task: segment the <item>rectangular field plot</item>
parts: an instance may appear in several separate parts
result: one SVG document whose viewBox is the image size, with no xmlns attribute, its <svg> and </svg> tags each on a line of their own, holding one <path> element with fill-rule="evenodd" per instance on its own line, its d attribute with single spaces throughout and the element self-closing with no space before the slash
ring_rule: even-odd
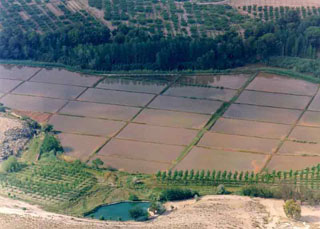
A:
<svg viewBox="0 0 320 229">
<path fill-rule="evenodd" d="M 144 109 L 134 120 L 134 122 L 142 123 L 147 124 L 162 126 L 176 127 L 189 128 L 200 129 L 205 126 L 205 125 L 208 121 L 210 119 L 210 115 L 196 114 L 180 112 L 160 110 L 150 109 Z"/>
<path fill-rule="evenodd" d="M 83 95 L 82 94 L 78 100 L 85 101 L 102 103 L 115 104 L 123 105 L 138 106 L 145 106 L 154 96 L 154 95 L 138 93 L 120 91 L 116 91 L 90 88 Z"/>
<path fill-rule="evenodd" d="M 226 89 L 221 89 L 206 87 L 191 86 L 181 85 L 175 85 L 171 87 L 164 93 L 165 95 L 183 97 L 193 98 L 210 99 L 218 100 L 227 101 L 231 100 L 234 95 L 236 94 L 236 90 Z"/>
<path fill-rule="evenodd" d="M 158 96 L 148 107 L 152 108 L 170 110 L 189 112 L 199 113 L 206 114 L 211 114 L 215 113 L 218 108 L 222 105 L 222 102 L 216 101 L 207 100 L 199 99 L 191 99 L 178 97 L 166 96 Z"/>
<path fill-rule="evenodd" d="M 158 94 L 166 88 L 167 84 L 168 83 L 160 82 L 134 80 L 117 78 L 106 78 L 97 85 L 97 88 L 109 89 L 112 90 L 119 90 L 136 92 L 149 93 Z"/>
<path fill-rule="evenodd" d="M 30 111 L 43 112 L 54 113 L 56 112 L 68 102 L 65 100 L 47 98 L 39 97 L 28 96 L 18 95 L 9 94 L 1 98 L 0 102 L 4 104 L 4 105 L 13 109 L 25 111 Z"/>
<path fill-rule="evenodd" d="M 67 133 L 75 133 L 93 135 L 102 136 L 106 136 L 110 137 L 117 133 L 126 123 L 120 121 L 104 120 L 100 119 L 86 118 L 71 116 L 57 115 L 53 115 L 50 120 L 49 123 L 53 125 L 55 130 Z"/>
<path fill-rule="evenodd" d="M 23 81 L 16 80 L 0 79 L 0 93 L 5 93 L 9 92 L 20 84 Z"/>
<path fill-rule="evenodd" d="M 262 92 L 252 91 L 243 91 L 237 100 L 236 103 L 241 103 L 255 105 L 267 106 L 284 108 L 299 109 L 305 109 L 310 101 L 312 97 L 304 96 L 300 96 L 284 94 L 278 94 Z"/>
<path fill-rule="evenodd" d="M 74 159 L 79 159 L 84 162 L 88 160 L 89 156 L 97 150 L 104 144 L 107 139 L 106 138 L 90 136 L 79 135 L 71 134 L 67 134 L 63 133 L 58 135 L 59 140 L 60 140 L 65 152 L 63 153 L 66 155 L 73 158 Z"/>
<path fill-rule="evenodd" d="M 320 142 L 320 128 L 310 127 L 300 126 L 296 126 L 292 132 L 289 137 L 289 139 L 302 141 L 313 142 Z"/>
<path fill-rule="evenodd" d="M 320 127 L 320 112 L 306 111 L 303 115 L 299 122 L 299 125 L 307 126 Z"/>
<path fill-rule="evenodd" d="M 269 122 L 285 124 L 292 124 L 296 122 L 302 112 L 301 110 L 292 110 L 279 108 L 263 107 L 250 105 L 240 104 L 232 104 L 226 112 L 225 111 L 224 117 L 230 118 L 252 120 Z"/>
<path fill-rule="evenodd" d="M 305 95 L 312 96 L 316 93 L 318 86 L 319 85 L 315 84 L 302 80 L 295 79 L 283 76 L 265 73 L 261 73 L 248 85 L 247 89 L 259 91 L 271 92 L 278 93 L 282 93 L 300 95 Z"/>
<path fill-rule="evenodd" d="M 197 130 L 193 130 L 180 128 L 153 126 L 143 124 L 139 124 L 131 123 L 116 137 L 118 138 L 125 139 L 129 139 L 133 140 L 150 142 L 166 144 L 179 145 L 188 145 L 194 139 L 198 132 Z"/>
<path fill-rule="evenodd" d="M 201 139 L 198 145 L 203 146 L 221 149 L 232 150 L 247 151 L 252 152 L 256 152 L 269 154 L 275 151 L 276 148 L 280 142 L 279 140 L 267 139 L 243 136 L 231 135 L 207 132 Z"/>
<path fill-rule="evenodd" d="M 187 76 L 183 76 L 179 78 L 177 82 L 180 83 L 186 84 L 201 85 L 207 85 L 215 87 L 222 87 L 234 89 L 238 89 L 242 87 L 248 79 L 249 75 L 240 74 L 238 75 L 203 75 Z"/>
<path fill-rule="evenodd" d="M 254 121 L 241 120 L 233 119 L 220 118 L 215 124 L 210 131 L 215 132 L 229 134 L 249 136 L 253 136 L 267 138 L 272 138 L 281 139 L 287 136 L 292 126 L 288 125 L 280 124 L 266 123 Z"/>
<path fill-rule="evenodd" d="M 316 144 L 302 143 L 298 142 L 286 141 L 281 147 L 278 153 L 278 154 L 283 155 L 297 155 L 301 156 L 308 155 L 315 156 L 320 156 L 320 144 Z"/>
<path fill-rule="evenodd" d="M 174 168 L 180 170 L 192 170 L 190 169 L 199 170 L 218 170 L 225 171 L 223 170 L 232 171 L 259 171 L 264 165 L 268 157 L 268 155 L 257 154 L 237 152 L 231 152 L 219 150 L 210 149 L 206 149 L 201 147 L 194 147 L 190 153 Z"/>
<path fill-rule="evenodd" d="M 129 159 L 141 160 L 153 162 L 164 163 L 172 163 L 180 154 L 185 147 L 179 146 L 175 146 L 159 144 L 133 141 L 118 139 L 113 139 L 109 142 L 99 151 L 98 156 L 108 156 L 124 158 Z M 137 169 L 140 168 L 136 165 Z"/>
<path fill-rule="evenodd" d="M 80 116 L 85 116 L 89 117 L 102 118 L 118 120 L 128 121 L 131 119 L 139 112 L 140 108 L 129 107 L 123 106 L 104 104 L 91 103 L 87 102 L 71 101 L 62 109 L 60 113 L 62 114 L 66 114 Z"/>
<path fill-rule="evenodd" d="M 288 156 L 274 155 L 271 160 L 267 166 L 268 170 L 270 171 L 274 170 L 283 171 L 297 170 L 301 170 L 306 168 L 308 167 L 317 166 L 320 162 L 320 157 L 316 156 Z"/>
<path fill-rule="evenodd" d="M 308 109 L 308 110 L 315 111 L 320 111 L 320 92 L 318 92 L 316 96 L 314 98 Z"/>
<path fill-rule="evenodd" d="M 61 69 L 53 68 L 55 69 L 43 69 L 33 77 L 32 77 L 31 81 L 47 83 L 64 84 L 69 85 L 80 86 L 84 86 L 91 87 L 101 79 L 101 77 L 93 76 L 86 75 L 74 72 L 72 72 Z"/>
<path fill-rule="evenodd" d="M 116 168 L 117 169 L 121 171 L 125 171 L 133 173 L 140 173 L 155 174 L 157 171 L 162 170 L 167 170 L 170 168 L 171 164 L 167 163 L 162 163 L 149 161 L 130 159 L 117 157 L 105 156 L 101 156 L 97 155 L 92 158 L 92 160 L 99 158 L 104 162 L 104 167 Z"/>
<path fill-rule="evenodd" d="M 47 97 L 65 99 L 74 99 L 82 93 L 82 92 L 86 89 L 82 87 L 63 85 L 51 84 L 32 82 L 24 82 L 24 83 L 14 90 L 12 93 L 26 95 L 30 95 Z"/>
<path fill-rule="evenodd" d="M 22 66 L 4 65 L 0 65 L 0 78 L 3 79 L 8 79 L 23 80 L 27 80 L 31 78 L 36 72 L 40 70 L 39 68 L 27 67 Z"/>
</svg>

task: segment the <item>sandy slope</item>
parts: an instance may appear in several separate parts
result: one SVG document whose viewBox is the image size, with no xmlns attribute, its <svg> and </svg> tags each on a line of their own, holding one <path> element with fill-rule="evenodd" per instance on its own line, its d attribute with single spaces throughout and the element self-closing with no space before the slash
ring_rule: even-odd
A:
<svg viewBox="0 0 320 229">
<path fill-rule="evenodd" d="M 79 229 L 104 228 L 155 228 L 159 229 L 166 228 L 194 228 L 198 229 L 205 228 L 235 228 L 239 229 L 262 228 L 272 229 L 285 228 L 289 229 L 296 228 L 320 228 L 320 208 L 302 206 L 303 215 L 302 222 L 294 222 L 287 219 L 284 214 L 282 209 L 283 201 L 279 200 L 271 200 L 256 198 L 252 199 L 247 197 L 233 196 L 206 196 L 197 202 L 193 200 L 171 203 L 167 203 L 166 207 L 174 206 L 175 210 L 148 222 L 144 223 L 129 222 L 125 223 L 121 222 L 113 222 L 82 219 L 46 212 L 35 206 L 16 200 L 0 197 L 0 229 L 23 229 L 27 228 L 40 229 L 44 228 L 49 229 L 53 228 L 58 229 L 71 229 L 75 228 Z"/>
</svg>

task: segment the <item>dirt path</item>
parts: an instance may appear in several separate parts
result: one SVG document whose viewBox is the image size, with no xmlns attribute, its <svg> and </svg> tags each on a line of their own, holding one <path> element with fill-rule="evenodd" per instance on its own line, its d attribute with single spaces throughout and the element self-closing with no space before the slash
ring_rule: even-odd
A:
<svg viewBox="0 0 320 229">
<path fill-rule="evenodd" d="M 40 228 L 71 229 L 112 228 L 155 228 L 159 229 L 184 228 L 197 228 L 195 229 L 208 228 L 212 229 L 219 228 L 224 228 L 251 229 L 255 228 L 278 229 L 307 228 L 311 229 L 316 228 L 320 228 L 320 207 L 312 207 L 302 206 L 302 222 L 296 222 L 288 220 L 285 216 L 282 209 L 283 201 L 257 198 L 252 199 L 247 197 L 233 196 L 205 196 L 199 201 L 191 200 L 171 203 L 167 203 L 166 207 L 170 208 L 174 206 L 175 210 L 169 211 L 164 215 L 145 223 L 127 222 L 117 222 L 90 220 L 78 218 L 47 212 L 35 206 L 16 200 L 0 197 L 0 228 L 13 229 L 32 228 L 36 229 Z"/>
</svg>

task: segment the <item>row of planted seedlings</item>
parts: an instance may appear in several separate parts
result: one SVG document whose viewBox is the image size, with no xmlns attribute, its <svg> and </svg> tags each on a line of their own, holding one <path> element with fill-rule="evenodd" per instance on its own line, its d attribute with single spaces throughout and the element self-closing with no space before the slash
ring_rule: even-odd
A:
<svg viewBox="0 0 320 229">
<path fill-rule="evenodd" d="M 192 169 L 191 170 L 159 171 L 157 172 L 156 177 L 157 183 L 163 185 L 178 185 L 185 186 L 189 185 L 196 186 L 215 186 L 221 184 L 225 184 L 231 186 L 240 186 L 248 184 L 267 184 L 276 186 L 280 184 L 287 184 L 300 185 L 316 189 L 320 189 L 320 164 L 311 168 L 307 168 L 303 170 L 277 171 L 273 170 L 272 172 L 266 171 L 261 172 L 257 173 L 253 172 L 243 171 L 237 172 L 239 171 L 231 172 L 233 171 L 199 170 L 196 171 Z"/>
</svg>

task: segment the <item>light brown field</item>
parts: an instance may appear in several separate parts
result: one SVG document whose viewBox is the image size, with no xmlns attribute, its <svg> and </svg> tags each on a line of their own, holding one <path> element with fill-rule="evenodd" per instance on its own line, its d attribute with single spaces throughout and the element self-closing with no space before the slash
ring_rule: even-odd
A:
<svg viewBox="0 0 320 229">
<path fill-rule="evenodd" d="M 236 103 L 241 103 L 254 105 L 267 106 L 283 108 L 300 109 L 305 109 L 310 101 L 312 97 L 282 94 L 270 93 L 254 91 L 247 91 L 247 90 L 241 93 L 241 94 L 236 101 Z"/>
<path fill-rule="evenodd" d="M 3 79 L 8 79 L 23 80 L 27 80 L 31 78 L 36 72 L 40 70 L 39 68 L 28 67 L 9 65 L 0 65 L 0 78 Z"/>
<path fill-rule="evenodd" d="M 65 85 L 49 84 L 45 83 L 29 82 L 24 82 L 24 83 L 14 90 L 12 93 L 16 94 L 27 95 L 39 96 L 46 97 L 62 99 L 74 99 L 80 95 L 85 89 L 86 88 L 81 87 Z"/>
<path fill-rule="evenodd" d="M 43 69 L 33 77 L 32 77 L 31 81 L 37 82 L 62 84 L 78 86 L 86 86 L 91 87 L 101 79 L 101 77 L 95 76 L 91 76 L 78 73 L 55 68 L 55 69 L 48 70 L 50 69 Z"/>
<path fill-rule="evenodd" d="M 232 104 L 223 116 L 229 118 L 252 120 L 269 122 L 285 124 L 292 124 L 296 122 L 302 112 L 301 110 L 293 110 L 278 108 L 265 107 L 249 105 L 241 104 Z"/>
<path fill-rule="evenodd" d="M 93 135 L 102 136 L 106 136 L 111 137 L 121 129 L 125 124 L 124 122 L 118 121 L 107 120 L 88 118 L 60 115 L 53 115 L 50 120 L 49 123 L 53 125 L 55 130 L 60 131 L 67 133 L 75 133 Z"/>
<path fill-rule="evenodd" d="M 208 85 L 216 87 L 223 87 L 233 89 L 237 89 L 241 88 L 248 79 L 249 75 L 240 74 L 238 75 L 206 75 L 186 76 L 180 77 L 177 82 L 180 83 L 190 84 L 201 85 Z"/>
<path fill-rule="evenodd" d="M 24 117 L 28 117 L 40 123 L 47 123 L 52 115 L 53 114 L 39 112 L 27 111 L 25 111 L 13 110 L 13 113 L 19 116 Z"/>
<path fill-rule="evenodd" d="M 199 99 L 191 99 L 178 97 L 166 96 L 159 96 L 147 107 L 159 109 L 172 110 L 186 112 L 190 112 L 206 114 L 212 114 L 216 112 L 222 104 L 222 102 L 216 101 L 207 100 Z"/>
<path fill-rule="evenodd" d="M 18 95 L 9 94 L 0 99 L 0 102 L 4 104 L 4 105 L 13 109 L 25 111 L 29 111 L 44 112 L 54 113 L 58 111 L 63 105 L 65 105 L 67 101 L 65 100 L 56 99 L 40 97 Z"/>
<path fill-rule="evenodd" d="M 7 93 L 9 92 L 20 84 L 23 81 L 16 80 L 0 79 L 0 92 L 3 93 Z"/>
<path fill-rule="evenodd" d="M 80 116 L 84 116 L 96 118 L 103 118 L 116 120 L 127 121 L 131 119 L 138 113 L 140 109 L 139 108 L 122 106 L 105 104 L 101 104 L 85 102 L 75 101 L 71 101 L 62 109 L 60 113 L 62 114 L 66 114 Z"/>
<path fill-rule="evenodd" d="M 175 85 L 171 87 L 164 93 L 166 95 L 182 97 L 194 98 L 209 99 L 228 101 L 232 99 L 232 97 L 236 94 L 236 90 L 226 89 L 222 89 L 203 87 L 188 86 L 182 85 Z"/>
<path fill-rule="evenodd" d="M 229 4 L 236 7 L 241 6 L 257 5 L 258 6 L 272 6 L 277 7 L 281 6 L 296 7 L 306 6 L 313 7 L 311 6 L 320 7 L 320 2 L 317 0 L 302 0 L 304 1 L 298 0 L 230 0 L 230 2 Z"/>
<path fill-rule="evenodd" d="M 314 98 L 312 102 L 308 108 L 308 110 L 315 111 L 320 111 L 320 92 L 318 92 L 316 96 Z"/>
<path fill-rule="evenodd" d="M 283 139 L 289 132 L 292 126 L 288 125 L 280 124 L 266 123 L 254 121 L 241 120 L 233 119 L 220 118 L 215 124 L 210 131 L 215 132 L 229 134 L 249 136 L 256 137 Z"/>
<path fill-rule="evenodd" d="M 124 79 L 118 78 L 120 79 L 114 78 L 106 78 L 97 85 L 97 88 L 107 89 L 114 90 L 119 90 L 136 92 L 147 93 L 159 94 L 160 92 L 164 90 L 167 85 L 167 83 L 162 82 L 144 81 L 136 80 Z"/>
<path fill-rule="evenodd" d="M 180 128 L 164 127 L 147 125 L 143 124 L 139 124 L 131 123 L 123 130 L 121 132 L 117 137 L 123 139 L 129 139 L 133 140 L 150 142 L 177 145 L 188 145 L 197 134 L 198 132 L 197 130 L 193 130 Z"/>
<path fill-rule="evenodd" d="M 188 128 L 201 129 L 199 128 L 205 127 L 204 126 L 210 118 L 210 115 L 196 114 L 180 112 L 160 110 L 150 109 L 144 109 L 134 120 L 134 122 L 154 125 L 163 126 L 175 127 Z"/>
<path fill-rule="evenodd" d="M 283 76 L 281 76 L 265 73 L 260 73 L 249 85 L 246 89 L 268 92 L 278 93 L 282 93 L 298 95 L 304 95 L 311 96 L 315 95 L 316 92 L 318 88 L 318 85 L 305 81 L 291 78 Z"/>
<path fill-rule="evenodd" d="M 122 105 L 137 106 L 144 106 L 149 102 L 150 102 L 154 95 L 148 94 L 137 93 L 131 92 L 117 91 L 89 88 L 84 94 L 80 96 L 78 100 L 82 101 L 95 102 L 101 103 L 116 104 Z"/>
<path fill-rule="evenodd" d="M 89 158 L 89 156 L 101 147 L 106 140 L 106 138 L 90 136 L 79 135 L 62 133 L 62 134 L 57 135 L 64 149 L 64 154 L 71 157 L 75 159 L 79 159 L 84 162 Z"/>
<path fill-rule="evenodd" d="M 307 126 L 320 127 L 320 112 L 306 111 L 303 115 L 299 122 L 299 125 Z"/>
<path fill-rule="evenodd" d="M 246 151 L 264 153 L 269 154 L 274 152 L 276 148 L 279 143 L 279 140 L 267 139 L 252 137 L 234 135 L 230 135 L 215 133 L 207 132 L 202 138 L 198 144 L 199 146 L 203 146 L 220 149 Z"/>
<path fill-rule="evenodd" d="M 318 156 L 288 156 L 274 155 L 271 160 L 267 166 L 267 167 L 270 171 L 274 170 L 283 171 L 296 170 L 300 170 L 320 164 L 320 157 Z"/>
<path fill-rule="evenodd" d="M 140 173 L 155 174 L 157 171 L 162 170 L 167 170 L 170 168 L 171 164 L 167 163 L 163 163 L 148 161 L 139 160 L 131 159 L 117 157 L 105 156 L 101 156 L 97 155 L 92 158 L 92 160 L 99 158 L 104 162 L 104 167 L 108 167 L 115 168 L 121 171 L 125 171 L 135 173 Z"/>
<path fill-rule="evenodd" d="M 320 128 L 309 127 L 301 126 L 296 126 L 292 132 L 289 137 L 289 139 L 296 140 L 312 142 L 320 142 Z"/>
<path fill-rule="evenodd" d="M 162 144 L 150 143 L 134 141 L 119 139 L 114 138 L 103 147 L 101 151 L 96 155 L 101 156 L 109 156 L 130 159 L 147 161 L 163 163 L 171 163 L 178 157 L 180 153 L 185 147 L 179 146 L 166 145 Z M 139 169 L 139 167 L 136 168 Z"/>
<path fill-rule="evenodd" d="M 190 169 L 199 170 L 211 170 L 215 169 L 216 171 L 220 170 L 235 171 L 259 171 L 264 164 L 268 156 L 267 155 L 257 154 L 238 152 L 233 152 L 218 150 L 211 149 L 207 149 L 200 147 L 194 147 L 190 153 L 174 168 L 180 170 L 192 170 Z"/>
<path fill-rule="evenodd" d="M 320 156 L 320 144 L 316 144 L 302 143 L 298 142 L 286 141 L 281 147 L 278 153 L 281 155 L 297 155 L 302 156 L 307 155 L 316 156 Z"/>
</svg>

